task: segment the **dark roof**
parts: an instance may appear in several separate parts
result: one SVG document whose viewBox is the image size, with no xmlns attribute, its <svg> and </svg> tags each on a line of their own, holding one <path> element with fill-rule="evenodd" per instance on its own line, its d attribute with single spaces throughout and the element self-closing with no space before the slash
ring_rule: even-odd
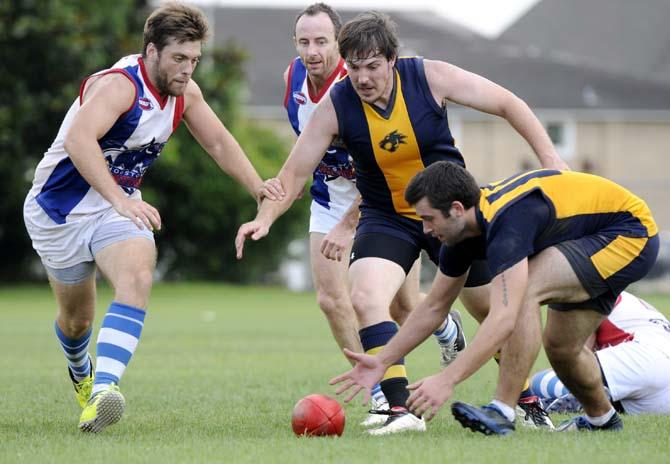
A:
<svg viewBox="0 0 670 464">
<path fill-rule="evenodd" d="M 535 108 L 604 109 L 670 109 L 670 83 L 653 82 L 638 76 L 610 71 L 601 67 L 566 62 L 544 53 L 530 53 L 526 45 L 520 46 L 509 38 L 497 41 L 489 40 L 463 27 L 442 19 L 432 13 L 420 12 L 388 12 L 397 23 L 401 46 L 401 54 L 420 55 L 433 59 L 444 60 L 484 76 L 510 89 Z M 282 73 L 296 53 L 292 41 L 292 26 L 297 9 L 264 9 L 221 7 L 214 9 L 215 40 L 218 45 L 231 39 L 248 50 L 249 58 L 247 65 L 248 87 L 247 104 L 253 107 L 281 107 L 284 91 Z M 359 11 L 341 10 L 345 22 Z"/>
<path fill-rule="evenodd" d="M 670 17 L 670 2 L 666 0 L 542 0 L 511 26 L 499 38 L 503 40 L 519 44 L 535 53 L 546 56 L 553 60 L 602 69 L 614 73 L 656 80 L 662 83 L 670 83 L 670 29 L 667 24 Z"/>
<path fill-rule="evenodd" d="M 289 63 L 297 55 L 292 40 L 292 30 L 294 19 L 299 9 L 283 9 L 219 7 L 214 9 L 215 44 L 222 44 L 231 40 L 245 48 L 249 54 L 249 60 L 246 67 L 249 93 L 248 98 L 249 104 L 255 106 L 266 106 L 281 105 L 284 93 L 282 75 Z M 462 38 L 463 42 L 480 37 L 473 32 L 461 26 L 436 17 L 433 13 L 415 12 L 401 15 L 390 13 L 398 25 L 404 47 L 405 53 L 422 53 L 428 42 L 436 41 L 446 27 L 452 36 Z M 339 9 L 344 22 L 350 19 L 363 10 L 353 10 Z"/>
</svg>

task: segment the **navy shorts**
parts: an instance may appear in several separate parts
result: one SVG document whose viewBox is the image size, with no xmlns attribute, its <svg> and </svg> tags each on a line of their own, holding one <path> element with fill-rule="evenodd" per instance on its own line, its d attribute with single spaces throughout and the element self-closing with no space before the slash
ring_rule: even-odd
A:
<svg viewBox="0 0 670 464">
<path fill-rule="evenodd" d="M 415 220 L 396 214 L 368 208 L 361 208 L 361 215 L 352 248 L 350 263 L 365 257 L 375 257 L 389 260 L 401 266 L 407 275 L 420 254 L 424 249 L 433 263 L 438 264 L 441 243 L 437 238 L 424 234 L 421 221 Z M 491 275 L 485 260 L 473 261 L 465 287 L 476 287 L 490 283 Z"/>
<path fill-rule="evenodd" d="M 584 288 L 592 299 L 581 303 L 566 303 L 550 304 L 549 308 L 557 310 L 591 309 L 606 315 L 611 313 L 618 295 L 630 284 L 643 278 L 654 265 L 659 249 L 659 239 L 657 234 L 651 237 L 628 237 L 614 231 L 609 232 L 605 230 L 596 234 L 560 243 L 555 246 L 567 259 Z"/>
</svg>

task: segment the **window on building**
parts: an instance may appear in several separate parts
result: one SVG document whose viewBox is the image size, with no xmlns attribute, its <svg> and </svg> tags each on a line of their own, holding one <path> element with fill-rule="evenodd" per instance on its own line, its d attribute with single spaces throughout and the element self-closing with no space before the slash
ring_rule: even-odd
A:
<svg viewBox="0 0 670 464">
<path fill-rule="evenodd" d="M 576 122 L 573 120 L 568 118 L 552 119 L 543 121 L 544 126 L 551 140 L 560 156 L 566 160 L 572 159 L 575 155 L 576 143 Z"/>
<path fill-rule="evenodd" d="M 550 122 L 546 124 L 546 129 L 550 138 L 555 145 L 563 145 L 564 141 L 564 127 L 562 123 L 554 122 Z"/>
</svg>

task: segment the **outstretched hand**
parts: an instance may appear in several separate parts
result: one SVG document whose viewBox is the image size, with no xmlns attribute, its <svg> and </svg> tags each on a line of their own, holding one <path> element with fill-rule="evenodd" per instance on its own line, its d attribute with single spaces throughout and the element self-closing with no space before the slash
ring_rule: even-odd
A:
<svg viewBox="0 0 670 464">
<path fill-rule="evenodd" d="M 349 390 L 349 394 L 344 401 L 349 403 L 362 389 L 366 390 L 363 400 L 363 404 L 367 403 L 370 397 L 371 390 L 382 378 L 386 369 L 377 356 L 373 356 L 361 353 L 355 353 L 345 348 L 344 351 L 345 356 L 356 363 L 354 368 L 343 374 L 333 378 L 329 382 L 330 385 L 342 384 L 336 389 L 336 394 L 341 394 Z"/>
<path fill-rule="evenodd" d="M 454 390 L 454 386 L 445 375 L 442 371 L 441 373 L 422 379 L 412 384 L 407 387 L 411 392 L 406 404 L 408 409 L 415 415 L 429 421 L 435 416 L 441 407 L 451 396 Z"/>
<path fill-rule="evenodd" d="M 269 231 L 269 227 L 256 220 L 240 225 L 235 240 L 236 254 L 237 260 L 242 259 L 243 255 L 244 243 L 247 238 L 251 238 L 252 240 L 256 241 L 267 235 Z"/>
</svg>

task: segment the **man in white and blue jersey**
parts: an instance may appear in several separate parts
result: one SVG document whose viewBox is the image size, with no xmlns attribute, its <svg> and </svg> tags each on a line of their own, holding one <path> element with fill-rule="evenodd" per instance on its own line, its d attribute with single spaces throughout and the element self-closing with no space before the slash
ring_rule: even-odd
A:
<svg viewBox="0 0 670 464">
<path fill-rule="evenodd" d="M 348 153 L 343 146 L 330 145 L 313 174 L 313 181 L 310 191 L 312 198 L 309 229 L 310 235 L 310 253 L 313 277 L 319 304 L 328 320 L 337 343 L 342 347 L 360 348 L 354 314 L 349 300 L 346 282 L 347 261 L 334 262 L 325 259 L 319 252 L 324 240 L 358 198 L 353 167 Z M 292 61 L 284 72 L 285 93 L 284 102 L 289 121 L 298 136 L 307 124 L 313 111 L 323 96 L 327 94 L 332 84 L 346 74 L 343 60 L 339 56 L 336 39 L 341 23 L 339 15 L 329 6 L 317 3 L 306 8 L 297 15 L 294 27 L 294 42 L 299 56 Z M 347 257 L 354 229 L 357 223 L 357 214 L 352 214 L 348 223 L 343 223 L 340 229 L 343 245 L 342 256 Z"/>
<path fill-rule="evenodd" d="M 97 432 L 119 420 L 125 408 L 125 401 L 117 386 L 137 346 L 144 324 L 156 258 L 153 231 L 162 228 L 159 210 L 142 200 L 139 188 L 146 171 L 155 160 L 182 119 L 194 136 L 220 167 L 256 197 L 275 197 L 271 186 L 265 186 L 239 146 L 206 102 L 198 86 L 191 78 L 201 55 L 201 45 L 208 35 L 208 22 L 200 10 L 182 4 L 166 3 L 151 14 L 145 23 L 143 54 L 125 57 L 109 69 L 92 75 L 82 83 L 79 95 L 70 108 L 53 143 L 36 168 L 33 184 L 24 204 L 24 219 L 34 247 L 46 268 L 58 305 L 55 330 L 68 362 L 68 370 L 82 409 L 79 426 L 82 431 Z M 96 264 L 112 285 L 115 293 L 101 326 L 97 341 L 95 369 L 89 351 L 95 307 L 95 268 Z"/>
</svg>

